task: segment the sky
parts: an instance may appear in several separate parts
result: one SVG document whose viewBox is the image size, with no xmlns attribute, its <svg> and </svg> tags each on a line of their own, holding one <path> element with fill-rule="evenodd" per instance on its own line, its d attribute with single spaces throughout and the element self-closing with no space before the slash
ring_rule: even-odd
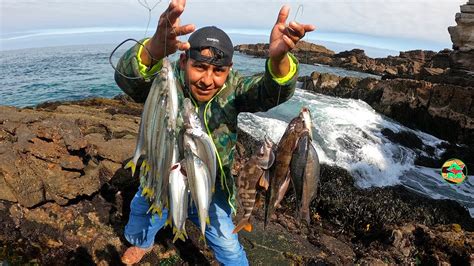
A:
<svg viewBox="0 0 474 266">
<path fill-rule="evenodd" d="M 316 25 L 317 31 L 307 35 L 307 39 L 330 43 L 345 43 L 391 50 L 426 49 L 439 50 L 443 48 L 451 48 L 451 41 L 446 27 L 456 25 L 454 16 L 468 0 L 313 0 L 287 1 L 239 0 L 189 0 L 182 16 L 182 24 L 193 23 L 198 27 L 209 25 L 215 25 L 228 31 L 261 35 L 268 35 L 276 19 L 280 7 L 284 4 L 289 4 L 292 9 L 288 20 L 294 20 L 297 7 L 302 6 L 296 17 L 297 21 Z M 144 36 L 148 18 L 148 11 L 136 0 L 55 0 L 0 0 L 1 5 L 0 34 L 0 50 L 52 45 L 51 43 L 115 42 L 128 36 L 139 38 Z M 148 1 L 149 6 L 157 5 L 151 14 L 151 19 L 148 36 L 154 31 L 159 16 L 168 5 L 168 1 Z"/>
</svg>

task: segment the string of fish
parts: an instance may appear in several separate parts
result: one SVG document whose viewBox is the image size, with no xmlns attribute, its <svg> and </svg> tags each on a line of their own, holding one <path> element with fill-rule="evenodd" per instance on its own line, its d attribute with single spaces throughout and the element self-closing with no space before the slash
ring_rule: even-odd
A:
<svg viewBox="0 0 474 266">
<path fill-rule="evenodd" d="M 200 120 L 193 104 L 189 98 L 183 100 L 184 107 L 180 107 L 177 90 L 181 90 L 174 74 L 174 69 L 167 57 L 162 60 L 163 64 L 162 69 L 155 78 L 145 103 L 141 119 L 138 138 L 134 156 L 125 168 L 131 168 L 134 176 L 140 156 L 145 157 L 140 167 L 139 173 L 142 195 L 148 198 L 151 203 L 149 211 L 162 217 L 163 208 L 167 208 L 169 212 L 166 225 L 172 225 L 175 236 L 173 241 L 180 239 L 184 240 L 187 235 L 185 229 L 190 191 L 192 201 L 198 210 L 201 232 L 204 236 L 206 227 L 209 222 L 208 212 L 213 193 L 216 176 L 216 155 L 212 140 L 204 131 Z M 182 145 L 184 159 L 180 156 L 179 141 Z M 178 109 L 185 110 L 182 116 L 178 113 Z M 184 133 L 180 134 L 182 128 Z"/>
</svg>

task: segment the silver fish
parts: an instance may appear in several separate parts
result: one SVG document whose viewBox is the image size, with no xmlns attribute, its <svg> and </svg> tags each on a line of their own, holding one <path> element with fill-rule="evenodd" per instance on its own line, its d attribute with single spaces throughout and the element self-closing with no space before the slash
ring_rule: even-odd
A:
<svg viewBox="0 0 474 266">
<path fill-rule="evenodd" d="M 319 159 L 315 148 L 310 141 L 309 145 L 307 161 L 305 168 L 305 172 L 303 182 L 303 187 L 302 191 L 301 204 L 299 207 L 299 218 L 305 220 L 309 225 L 310 221 L 310 212 L 309 207 L 316 194 L 317 190 L 320 180 L 320 168 Z"/>
<path fill-rule="evenodd" d="M 173 231 L 174 235 L 173 242 L 174 242 L 178 239 L 185 241 L 185 238 L 187 238 L 187 234 L 185 228 L 185 222 L 187 218 L 188 214 L 188 199 L 189 197 L 187 181 L 187 177 L 181 173 L 181 164 L 177 163 L 172 167 L 169 179 L 170 206 L 169 220 L 167 221 L 168 225 L 172 219 Z"/>
<path fill-rule="evenodd" d="M 162 69 L 151 86 L 144 108 L 141 119 L 138 139 L 133 159 L 126 166 L 126 168 L 131 168 L 134 174 L 138 160 L 141 155 L 147 156 L 140 168 L 140 183 L 142 187 L 142 194 L 150 200 L 151 204 L 149 211 L 153 213 L 158 213 L 161 217 L 162 208 L 167 206 L 168 199 L 168 181 L 171 166 L 177 162 L 178 154 L 176 137 L 178 110 L 179 109 L 177 92 L 178 88 L 176 80 L 172 66 L 168 59 L 164 57 Z"/>
<path fill-rule="evenodd" d="M 205 234 L 206 224 L 210 224 L 208 213 L 212 195 L 211 188 L 212 190 L 210 173 L 208 168 L 202 160 L 192 152 L 192 149 L 189 144 L 185 144 L 184 150 L 185 156 L 185 167 L 187 175 L 189 188 L 191 192 L 191 196 L 194 203 L 198 211 L 201 232 L 204 237 Z"/>
<path fill-rule="evenodd" d="M 214 145 L 213 141 L 209 135 L 203 130 L 202 122 L 201 122 L 193 104 L 189 98 L 185 98 L 183 103 L 184 107 L 184 114 L 183 119 L 185 131 L 184 136 L 184 143 L 188 143 L 192 141 L 194 144 L 191 145 L 193 153 L 197 155 L 207 166 L 210 172 L 212 188 L 213 193 L 215 184 L 217 167 L 217 159 Z"/>
</svg>

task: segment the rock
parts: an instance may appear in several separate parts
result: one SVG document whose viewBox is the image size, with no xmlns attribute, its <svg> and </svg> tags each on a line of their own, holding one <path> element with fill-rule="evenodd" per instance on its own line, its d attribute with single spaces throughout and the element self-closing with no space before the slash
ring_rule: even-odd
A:
<svg viewBox="0 0 474 266">
<path fill-rule="evenodd" d="M 423 67 L 421 70 L 420 75 L 424 76 L 422 77 L 432 76 L 436 76 L 441 75 L 445 73 L 445 69 L 439 68 L 433 68 Z"/>
<path fill-rule="evenodd" d="M 461 13 L 456 14 L 455 18 L 457 25 L 452 27 L 449 27 L 448 30 L 450 34 L 454 49 L 466 52 L 474 49 L 474 40 L 473 36 L 474 28 L 474 15 L 471 10 L 473 10 L 472 5 L 462 5 L 461 8 Z"/>
<path fill-rule="evenodd" d="M 417 137 L 414 133 L 406 131 L 402 131 L 396 133 L 391 130 L 387 128 L 385 128 L 380 132 L 384 135 L 390 140 L 395 143 L 401 144 L 402 145 L 411 149 L 421 149 L 423 145 L 423 143 L 421 139 Z"/>
<path fill-rule="evenodd" d="M 331 252 L 340 254 L 340 256 L 342 260 L 342 262 L 348 263 L 353 261 L 355 257 L 355 253 L 353 251 L 351 247 L 339 240 L 329 235 L 322 234 L 320 238 L 321 244 Z"/>
<path fill-rule="evenodd" d="M 414 50 L 410 50 L 412 51 L 400 52 L 400 53 L 399 57 L 402 58 L 409 59 L 409 60 L 418 62 L 423 63 L 432 59 L 432 57 L 437 53 L 432 51 Z"/>
<path fill-rule="evenodd" d="M 334 89 L 339 83 L 339 82 L 341 79 L 340 77 L 332 74 L 325 73 L 321 73 L 317 81 L 317 83 L 315 86 L 316 88 L 320 88 L 322 91 L 326 91 Z"/>
<path fill-rule="evenodd" d="M 462 6 L 461 7 L 461 12 L 464 13 L 469 13 L 473 14 L 474 12 L 474 6 L 472 5 L 464 5 Z"/>
<path fill-rule="evenodd" d="M 452 61 L 452 67 L 457 70 L 461 70 L 467 72 L 469 72 L 464 74 L 470 76 L 471 79 L 472 77 L 473 73 L 469 73 L 474 71 L 474 50 L 465 51 L 459 50 L 461 51 L 456 51 L 451 54 L 450 57 Z M 474 32 L 474 27 L 473 30 Z"/>
<path fill-rule="evenodd" d="M 111 178 L 124 160 L 131 156 L 136 139 L 126 138 L 121 138 L 136 133 L 139 125 L 135 122 L 136 116 L 125 115 L 117 110 L 116 114 L 121 116 L 120 121 L 113 120 L 114 115 L 106 112 L 112 108 L 117 108 L 119 101 L 109 100 L 87 100 L 82 102 L 44 105 L 36 110 L 0 107 L 2 114 L 0 130 L 2 138 L 0 142 L 0 177 L 4 193 L 0 193 L 0 199 L 13 201 L 27 207 L 32 207 L 52 200 L 57 203 L 63 205 L 79 197 L 91 195 L 98 192 L 102 184 Z M 121 108 L 132 110 L 138 108 L 139 104 L 127 103 Z M 97 105 L 88 106 L 86 102 Z"/>
</svg>

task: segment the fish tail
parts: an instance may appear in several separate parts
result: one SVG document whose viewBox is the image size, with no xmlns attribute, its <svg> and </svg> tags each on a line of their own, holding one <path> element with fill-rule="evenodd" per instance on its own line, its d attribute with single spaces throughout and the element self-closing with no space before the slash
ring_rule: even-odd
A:
<svg viewBox="0 0 474 266">
<path fill-rule="evenodd" d="M 167 220 L 166 221 L 164 225 L 164 227 L 171 226 L 172 224 L 171 215 L 169 215 Z M 173 226 L 173 233 L 175 229 Z"/>
<path fill-rule="evenodd" d="M 136 165 L 133 160 L 131 160 L 125 165 L 124 169 L 126 169 L 131 168 L 132 174 L 133 177 L 136 169 Z"/>
<path fill-rule="evenodd" d="M 177 239 L 181 239 L 183 242 L 186 241 L 187 235 L 186 231 L 184 230 L 181 231 L 181 230 L 174 229 L 174 230 L 175 235 L 174 233 L 173 244 Z"/>
<path fill-rule="evenodd" d="M 242 219 L 235 227 L 232 233 L 235 234 L 242 230 L 243 229 L 247 231 L 247 232 L 251 232 L 253 228 L 252 224 L 250 223 L 248 219 Z"/>
<path fill-rule="evenodd" d="M 145 175 L 149 172 L 147 171 L 150 171 L 150 166 L 147 161 L 148 160 L 143 160 L 143 161 L 140 168 L 141 174 L 143 176 L 147 176 Z"/>
<path fill-rule="evenodd" d="M 142 194 L 142 196 L 144 196 L 148 198 L 149 199 L 153 196 L 154 192 L 153 189 L 145 186 L 143 189 Z"/>
<path fill-rule="evenodd" d="M 148 210 L 147 213 L 150 213 L 151 211 L 152 214 L 157 213 L 161 220 L 162 216 L 162 208 L 159 206 L 155 204 L 152 204 Z"/>
<path fill-rule="evenodd" d="M 205 247 L 207 248 L 207 243 L 206 239 L 204 235 L 200 235 L 199 240 L 204 242 Z"/>
</svg>

